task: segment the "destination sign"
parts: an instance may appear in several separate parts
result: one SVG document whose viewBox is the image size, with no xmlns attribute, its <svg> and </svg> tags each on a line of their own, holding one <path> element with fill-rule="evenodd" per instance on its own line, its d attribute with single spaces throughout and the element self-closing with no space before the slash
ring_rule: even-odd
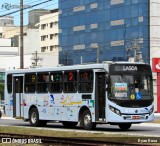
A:
<svg viewBox="0 0 160 146">
<path fill-rule="evenodd" d="M 150 75 L 151 73 L 151 67 L 149 65 L 143 64 L 145 65 L 141 64 L 114 64 L 110 65 L 110 71 L 108 71 L 112 74 L 115 74 L 113 73 L 117 74 L 117 73 L 119 74 L 120 72 L 125 73 L 141 74 L 145 73 L 146 74 Z"/>
<path fill-rule="evenodd" d="M 137 71 L 138 70 L 137 66 L 123 66 L 123 71 Z"/>
<path fill-rule="evenodd" d="M 134 65 L 124 65 L 118 66 L 119 65 L 115 66 L 115 71 L 138 71 L 138 67 Z"/>
</svg>

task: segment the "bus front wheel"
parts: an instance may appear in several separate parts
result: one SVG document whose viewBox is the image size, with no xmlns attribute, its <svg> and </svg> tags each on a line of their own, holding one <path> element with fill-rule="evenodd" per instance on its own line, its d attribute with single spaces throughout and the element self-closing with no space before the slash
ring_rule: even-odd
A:
<svg viewBox="0 0 160 146">
<path fill-rule="evenodd" d="M 93 123 L 92 120 L 91 114 L 89 110 L 85 110 L 82 115 L 80 121 L 80 125 L 86 130 L 90 130 L 95 128 L 96 127 L 96 123 Z"/>
<path fill-rule="evenodd" d="M 128 130 L 131 126 L 133 124 L 127 123 L 122 123 L 118 125 L 121 130 Z"/>
<path fill-rule="evenodd" d="M 29 114 L 29 120 L 31 125 L 36 127 L 40 126 L 39 115 L 38 110 L 36 108 L 32 108 Z"/>
</svg>

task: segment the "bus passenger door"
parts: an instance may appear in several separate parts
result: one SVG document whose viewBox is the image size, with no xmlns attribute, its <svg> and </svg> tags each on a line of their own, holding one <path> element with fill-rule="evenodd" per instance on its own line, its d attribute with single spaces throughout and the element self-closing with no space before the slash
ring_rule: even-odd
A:
<svg viewBox="0 0 160 146">
<path fill-rule="evenodd" d="M 25 77 L 21 76 L 13 76 L 13 117 L 23 117 L 23 106 L 20 105 L 23 105 L 23 78 Z"/>
<path fill-rule="evenodd" d="M 96 76 L 95 91 L 95 96 L 96 94 L 95 99 L 95 110 L 96 116 L 95 114 L 96 120 L 97 121 L 104 121 L 105 119 L 105 101 L 106 103 L 105 98 L 105 91 L 106 93 L 105 89 L 106 85 L 105 84 L 105 72 L 98 72 L 97 74 L 96 72 Z"/>
</svg>

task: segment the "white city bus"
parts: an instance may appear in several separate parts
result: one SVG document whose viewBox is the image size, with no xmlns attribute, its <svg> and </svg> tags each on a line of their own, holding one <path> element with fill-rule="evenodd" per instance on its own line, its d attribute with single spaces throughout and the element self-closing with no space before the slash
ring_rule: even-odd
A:
<svg viewBox="0 0 160 146">
<path fill-rule="evenodd" d="M 78 65 L 72 66 L 64 66 L 52 68 L 48 68 L 26 69 L 10 70 L 6 72 L 5 89 L 5 108 L 7 116 L 16 117 L 21 117 L 30 121 L 31 126 L 45 126 L 48 121 L 59 121 L 66 127 L 75 127 L 79 121 L 81 127 L 87 130 L 95 128 L 97 124 L 105 124 L 118 125 L 122 130 L 126 130 L 130 128 L 132 124 L 152 121 L 154 117 L 153 90 L 151 69 L 149 65 L 141 63 L 115 62 L 113 63 L 106 62 L 99 64 Z"/>
</svg>

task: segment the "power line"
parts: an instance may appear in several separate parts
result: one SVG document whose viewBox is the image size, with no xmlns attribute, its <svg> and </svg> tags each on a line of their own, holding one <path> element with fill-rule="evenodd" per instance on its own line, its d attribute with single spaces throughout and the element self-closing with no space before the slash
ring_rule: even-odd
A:
<svg viewBox="0 0 160 146">
<path fill-rule="evenodd" d="M 39 2 L 43 0 L 36 0 L 36 1 L 28 3 L 25 3 L 25 5 L 28 5 L 34 3 L 38 1 Z M 9 10 L 5 10 L 1 11 L 0 12 L 1 13 L 11 10 L 10 8 Z M 5 7 L 5 5 L 3 5 L 6 4 L 7 7 L 7 4 L 10 5 L 8 4 L 10 3 L 5 3 L 3 4 L 2 5 L 3 6 Z M 16 6 L 20 4 L 18 3 L 12 5 L 12 6 L 16 5 Z M 27 2 L 31 0 L 29 0 L 28 1 L 24 1 Z M 19 7 L 20 7 L 20 6 L 19 5 Z"/>
<path fill-rule="evenodd" d="M 34 5 L 32 6 L 30 7 L 32 8 L 39 5 L 52 1 L 54 0 L 48 0 Z M 18 10 L 11 12 L 0 16 L 1 17 L 2 17 L 16 13 L 20 11 L 21 10 Z M 29 9 L 27 8 L 23 8 L 23 10 Z"/>
</svg>

